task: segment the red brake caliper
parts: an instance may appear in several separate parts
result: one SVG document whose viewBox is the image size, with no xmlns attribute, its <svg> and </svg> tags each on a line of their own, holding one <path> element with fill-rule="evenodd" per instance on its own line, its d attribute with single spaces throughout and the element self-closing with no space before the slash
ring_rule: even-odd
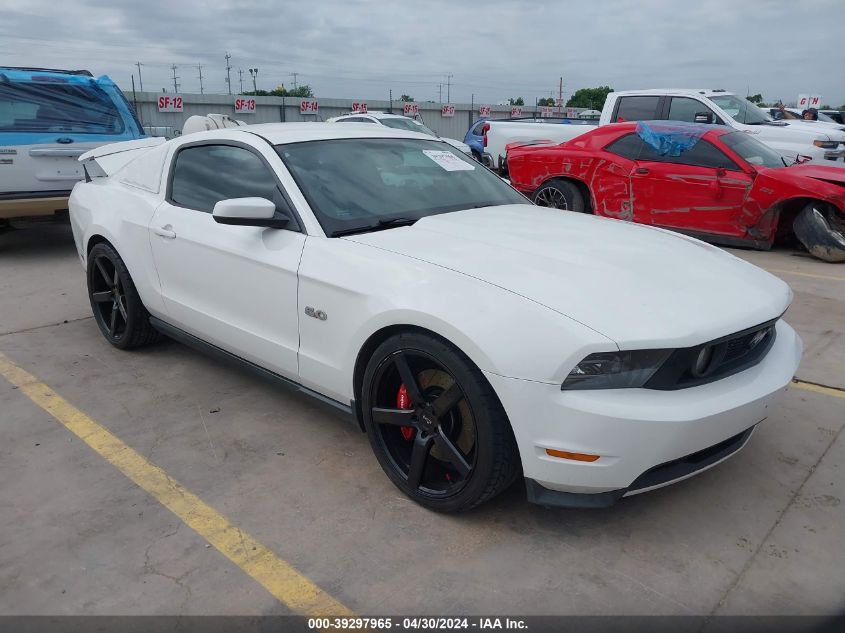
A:
<svg viewBox="0 0 845 633">
<path fill-rule="evenodd" d="M 396 397 L 396 405 L 398 409 L 411 409 L 412 407 L 408 393 L 404 384 L 401 384 Z M 413 439 L 415 432 L 415 428 L 408 426 L 400 426 L 400 431 L 406 441 L 410 441 Z"/>
</svg>

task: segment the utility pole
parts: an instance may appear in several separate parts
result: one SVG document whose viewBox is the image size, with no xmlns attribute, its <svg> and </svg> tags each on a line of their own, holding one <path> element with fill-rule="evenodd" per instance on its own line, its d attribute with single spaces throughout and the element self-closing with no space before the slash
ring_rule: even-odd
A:
<svg viewBox="0 0 845 633">
<path fill-rule="evenodd" d="M 256 82 L 258 73 L 258 68 L 248 68 L 249 72 L 252 78 L 254 90 L 254 95 L 256 95 L 257 91 L 257 86 Z"/>
<path fill-rule="evenodd" d="M 231 55 L 227 53 L 225 54 L 226 66 L 226 74 L 227 72 L 226 81 L 228 90 L 228 94 L 232 94 L 231 88 L 230 71 L 232 67 L 229 63 L 230 59 L 231 59 Z"/>
<path fill-rule="evenodd" d="M 243 92 L 243 70 L 239 68 L 238 71 L 239 76 L 240 94 L 244 93 Z"/>
<path fill-rule="evenodd" d="M 447 76 L 447 103 L 451 103 L 450 94 L 450 85 L 451 79 L 454 75 L 450 74 L 448 75 Z"/>
<path fill-rule="evenodd" d="M 199 74 L 198 77 L 199 78 L 200 90 L 201 94 L 204 94 L 203 81 L 202 69 L 202 65 L 198 64 L 197 66 Z"/>
<path fill-rule="evenodd" d="M 393 102 L 392 95 L 392 89 L 389 89 L 389 106 L 388 113 L 392 113 L 392 100 Z"/>
<path fill-rule="evenodd" d="M 295 91 L 297 90 L 297 78 L 299 73 L 295 72 L 289 74 L 293 77 L 294 92 Z"/>
<path fill-rule="evenodd" d="M 442 83 L 439 83 L 439 101 L 442 105 Z"/>
<path fill-rule="evenodd" d="M 139 61 L 134 64 L 138 67 L 139 75 L 139 79 L 140 89 L 143 93 L 143 85 L 141 73 L 141 67 L 142 65 L 140 61 Z"/>
<path fill-rule="evenodd" d="M 181 78 L 176 75 L 177 65 L 173 64 L 171 68 L 173 72 L 173 81 L 174 93 L 178 94 L 179 90 L 177 79 Z"/>
<path fill-rule="evenodd" d="M 562 114 L 563 98 L 562 100 L 563 92 L 563 82 L 562 77 L 560 77 L 559 83 L 559 87 L 558 110 L 558 114 Z"/>
</svg>

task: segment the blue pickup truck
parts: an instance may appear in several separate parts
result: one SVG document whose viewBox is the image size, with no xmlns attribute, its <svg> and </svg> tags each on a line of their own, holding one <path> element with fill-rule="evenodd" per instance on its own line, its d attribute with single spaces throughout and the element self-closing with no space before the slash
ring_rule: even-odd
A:
<svg viewBox="0 0 845 633">
<path fill-rule="evenodd" d="M 139 139 L 144 137 L 143 129 L 127 99 L 113 81 L 106 76 L 95 78 L 87 70 L 60 70 L 33 68 L 0 67 L 0 229 L 9 219 L 52 215 L 67 209 L 67 200 L 73 185 L 84 176 L 77 159 L 84 152 L 107 143 Z"/>
</svg>

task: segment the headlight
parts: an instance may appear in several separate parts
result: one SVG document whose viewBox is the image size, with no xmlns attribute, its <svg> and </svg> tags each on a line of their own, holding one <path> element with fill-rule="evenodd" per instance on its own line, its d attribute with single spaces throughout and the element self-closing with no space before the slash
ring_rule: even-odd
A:
<svg viewBox="0 0 845 633">
<path fill-rule="evenodd" d="M 673 350 L 669 349 L 657 349 L 616 352 L 602 352 L 589 355 L 574 367 L 561 386 L 561 390 L 586 389 L 604 389 L 635 388 L 643 386 L 668 358 Z"/>
<path fill-rule="evenodd" d="M 817 139 L 813 141 L 814 145 L 820 148 L 827 149 L 836 149 L 839 143 L 836 141 L 825 141 Z"/>
</svg>

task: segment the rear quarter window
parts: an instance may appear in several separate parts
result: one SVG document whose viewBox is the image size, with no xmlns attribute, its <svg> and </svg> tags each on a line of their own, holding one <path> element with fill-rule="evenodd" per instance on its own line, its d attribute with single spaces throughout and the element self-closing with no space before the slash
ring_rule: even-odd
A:
<svg viewBox="0 0 845 633">
<path fill-rule="evenodd" d="M 618 99 L 614 121 L 622 122 L 627 121 L 653 120 L 657 118 L 657 109 L 660 97 L 658 96 L 623 96 Z"/>
</svg>

